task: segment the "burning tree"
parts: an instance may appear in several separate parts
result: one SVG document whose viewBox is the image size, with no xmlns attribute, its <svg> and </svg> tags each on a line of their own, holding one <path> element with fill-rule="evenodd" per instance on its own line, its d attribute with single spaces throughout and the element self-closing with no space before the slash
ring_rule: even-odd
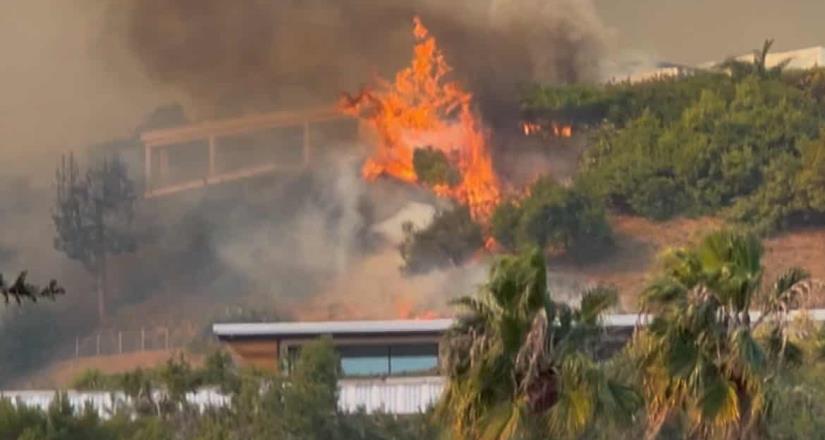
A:
<svg viewBox="0 0 825 440">
<path fill-rule="evenodd" d="M 444 152 L 430 147 L 419 148 L 414 151 L 413 158 L 414 169 L 419 181 L 430 186 L 444 185 L 452 187 L 460 183 L 461 177 L 457 170 L 450 164 L 449 160 Z"/>
<path fill-rule="evenodd" d="M 99 165 L 88 170 L 82 178 L 73 154 L 63 158 L 56 172 L 56 202 L 52 218 L 56 229 L 55 248 L 74 260 L 80 261 L 96 281 L 99 320 L 104 321 L 106 314 L 106 294 L 107 256 L 135 251 L 136 243 L 132 230 L 133 208 L 136 197 L 133 185 L 122 162 L 117 158 L 103 160 Z"/>
<path fill-rule="evenodd" d="M 378 143 L 375 153 L 365 164 L 361 172 L 368 181 L 383 175 L 407 182 L 427 185 L 440 196 L 448 197 L 469 206 L 474 219 L 486 221 L 500 197 L 499 180 L 494 172 L 485 134 L 480 120 L 472 108 L 472 95 L 458 83 L 447 79 L 451 70 L 437 44 L 419 19 L 415 17 L 413 34 L 416 40 L 412 65 L 397 73 L 393 83 L 380 79 L 378 89 L 364 91 L 356 96 L 345 95 L 341 105 L 342 111 L 365 120 L 378 133 Z M 428 183 L 419 176 L 414 161 L 416 146 L 428 145 L 435 151 L 440 151 L 458 173 L 455 185 Z"/>
</svg>

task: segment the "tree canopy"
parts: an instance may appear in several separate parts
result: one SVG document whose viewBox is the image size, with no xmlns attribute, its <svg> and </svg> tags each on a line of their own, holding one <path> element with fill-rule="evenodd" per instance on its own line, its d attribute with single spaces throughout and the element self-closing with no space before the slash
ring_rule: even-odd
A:
<svg viewBox="0 0 825 440">
<path fill-rule="evenodd" d="M 821 69 L 783 72 L 783 64 L 770 68 L 764 66 L 769 43 L 755 55 L 753 62 L 727 61 L 716 71 L 699 72 L 685 77 L 660 79 L 637 83 L 618 83 L 599 86 L 582 85 L 534 88 L 524 99 L 525 112 L 532 117 L 558 118 L 591 127 L 592 146 L 585 154 L 579 179 L 613 209 L 660 220 L 679 215 L 721 214 L 734 221 L 769 232 L 804 223 L 821 224 L 825 218 L 822 203 L 825 175 L 819 159 L 824 148 L 825 108 L 821 107 L 824 80 Z"/>
<path fill-rule="evenodd" d="M 132 223 L 136 196 L 133 182 L 129 179 L 125 165 L 117 158 L 105 158 L 98 164 L 89 168 L 83 176 L 72 154 L 63 157 L 56 173 L 56 198 L 52 216 L 56 232 L 54 247 L 71 259 L 79 261 L 96 278 L 97 286 L 99 319 L 104 320 L 105 314 L 107 256 L 135 251 L 136 241 L 132 231 Z"/>
</svg>

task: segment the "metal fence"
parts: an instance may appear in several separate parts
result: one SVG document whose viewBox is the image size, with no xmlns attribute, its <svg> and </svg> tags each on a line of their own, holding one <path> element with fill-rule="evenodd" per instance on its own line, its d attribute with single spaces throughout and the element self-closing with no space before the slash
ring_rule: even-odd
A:
<svg viewBox="0 0 825 440">
<path fill-rule="evenodd" d="M 66 347 L 66 350 L 58 355 L 59 358 L 76 358 L 137 352 L 174 349 L 183 347 L 192 340 L 193 332 L 189 329 L 179 329 L 167 327 L 153 327 L 127 330 L 107 329 L 87 336 L 75 338 L 73 347 Z"/>
</svg>

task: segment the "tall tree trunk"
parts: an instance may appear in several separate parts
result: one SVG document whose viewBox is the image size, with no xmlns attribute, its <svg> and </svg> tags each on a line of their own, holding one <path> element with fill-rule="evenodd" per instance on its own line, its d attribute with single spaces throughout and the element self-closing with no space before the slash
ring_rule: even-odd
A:
<svg viewBox="0 0 825 440">
<path fill-rule="evenodd" d="M 96 279 L 97 301 L 99 322 L 101 325 L 105 325 L 107 320 L 106 311 L 107 274 L 106 256 L 104 255 L 100 260 L 100 264 L 96 275 Z"/>
</svg>

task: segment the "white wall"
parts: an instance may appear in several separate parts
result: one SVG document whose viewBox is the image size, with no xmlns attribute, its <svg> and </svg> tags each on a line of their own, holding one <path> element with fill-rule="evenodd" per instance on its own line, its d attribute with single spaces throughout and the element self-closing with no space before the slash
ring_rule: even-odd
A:
<svg viewBox="0 0 825 440">
<path fill-rule="evenodd" d="M 444 388 L 445 378 L 435 377 L 405 377 L 365 379 L 342 379 L 339 384 L 339 406 L 343 411 L 352 412 L 362 408 L 369 413 L 380 411 L 395 414 L 411 414 L 424 411 L 438 400 Z M 121 392 L 66 391 L 66 395 L 72 407 L 77 411 L 82 411 L 87 404 L 91 405 L 101 417 L 108 418 L 117 407 L 129 405 L 130 399 Z M 16 404 L 47 410 L 54 399 L 57 391 L 0 391 L 0 398 L 7 398 Z M 188 403 L 196 405 L 202 410 L 209 407 L 219 407 L 231 404 L 231 399 L 214 389 L 202 389 L 187 396 Z"/>
</svg>

